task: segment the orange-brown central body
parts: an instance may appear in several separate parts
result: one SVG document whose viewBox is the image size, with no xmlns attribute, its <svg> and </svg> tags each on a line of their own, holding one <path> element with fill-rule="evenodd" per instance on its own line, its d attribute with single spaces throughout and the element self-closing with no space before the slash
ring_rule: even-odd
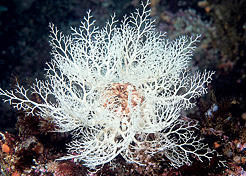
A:
<svg viewBox="0 0 246 176">
<path fill-rule="evenodd" d="M 108 107 L 108 108 L 117 112 L 120 110 L 121 110 L 122 115 L 128 115 L 130 111 L 130 107 L 128 99 L 129 99 L 129 94 L 131 89 L 131 98 L 130 103 L 131 101 L 131 106 L 134 107 L 138 105 L 138 103 L 142 103 L 143 101 L 143 97 L 140 96 L 135 87 L 129 83 L 114 83 L 107 88 L 106 91 L 105 96 L 106 94 L 106 102 L 104 103 L 104 107 Z"/>
</svg>

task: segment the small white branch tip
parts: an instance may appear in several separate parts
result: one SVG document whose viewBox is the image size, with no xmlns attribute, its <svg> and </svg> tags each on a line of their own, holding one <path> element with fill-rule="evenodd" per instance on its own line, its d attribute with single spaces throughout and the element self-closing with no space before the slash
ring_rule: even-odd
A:
<svg viewBox="0 0 246 176">
<path fill-rule="evenodd" d="M 183 36 L 173 41 L 166 40 L 164 33 L 156 32 L 154 21 L 150 18 L 149 1 L 141 4 L 141 10 L 137 10 L 129 16 L 124 17 L 123 21 L 117 22 L 114 14 L 102 29 L 96 26 L 89 10 L 78 28 L 71 28 L 72 32 L 71 36 L 64 36 L 51 22 L 49 26 L 51 31 L 50 39 L 51 51 L 53 58 L 47 65 L 46 73 L 47 81 L 37 80 L 29 90 L 17 84 L 16 89 L 9 91 L 0 89 L 0 96 L 14 107 L 34 116 L 38 115 L 44 118 L 51 117 L 58 127 L 60 131 L 73 133 L 74 141 L 67 145 L 70 155 L 59 159 L 75 159 L 83 162 L 86 166 L 93 168 L 110 162 L 118 155 L 122 155 L 127 161 L 144 164 L 138 156 L 140 149 L 151 155 L 162 151 L 175 167 L 191 164 L 190 155 L 196 156 L 199 160 L 211 158 L 211 152 L 200 138 L 196 137 L 192 130 L 197 129 L 196 124 L 181 119 L 181 111 L 195 106 L 194 99 L 203 96 L 207 91 L 207 86 L 211 81 L 214 72 L 206 71 L 204 73 L 196 72 L 193 76 L 188 69 L 190 61 L 200 36 L 187 37 Z M 40 98 L 39 102 L 29 98 L 31 94 L 36 94 Z M 149 136 L 151 133 L 151 141 Z"/>
</svg>

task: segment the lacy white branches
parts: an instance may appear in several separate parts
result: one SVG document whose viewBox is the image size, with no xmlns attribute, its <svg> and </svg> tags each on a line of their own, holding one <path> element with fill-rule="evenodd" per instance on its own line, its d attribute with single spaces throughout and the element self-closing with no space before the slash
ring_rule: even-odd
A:
<svg viewBox="0 0 246 176">
<path fill-rule="evenodd" d="M 30 89 L 26 89 L 19 85 L 12 91 L 0 89 L 0 96 L 16 108 L 34 116 L 38 115 L 45 119 L 51 119 L 58 127 L 57 131 L 70 132 L 73 136 L 73 140 L 68 146 L 69 155 L 60 159 L 75 159 L 79 161 L 83 161 L 85 165 L 92 168 L 110 162 L 120 154 L 128 161 L 142 164 L 140 152 L 150 155 L 161 152 L 169 159 L 173 166 L 178 167 L 191 163 L 190 157 L 194 157 L 202 161 L 204 157 L 210 160 L 209 149 L 196 134 L 197 124 L 188 120 L 181 119 L 181 111 L 195 106 L 196 99 L 207 93 L 207 86 L 210 82 L 214 73 L 210 71 L 191 73 L 189 69 L 189 62 L 200 36 L 187 37 L 183 36 L 173 41 L 165 40 L 165 34 L 156 31 L 154 21 L 150 18 L 149 1 L 142 3 L 142 10 L 138 10 L 129 16 L 125 16 L 121 22 L 117 21 L 114 14 L 102 29 L 96 26 L 89 10 L 79 28 L 71 28 L 72 34 L 65 37 L 54 25 L 50 24 L 51 33 L 50 38 L 51 52 L 53 57 L 46 69 L 46 81 L 37 80 Z M 31 98 L 31 95 L 36 95 L 39 99 Z"/>
</svg>

